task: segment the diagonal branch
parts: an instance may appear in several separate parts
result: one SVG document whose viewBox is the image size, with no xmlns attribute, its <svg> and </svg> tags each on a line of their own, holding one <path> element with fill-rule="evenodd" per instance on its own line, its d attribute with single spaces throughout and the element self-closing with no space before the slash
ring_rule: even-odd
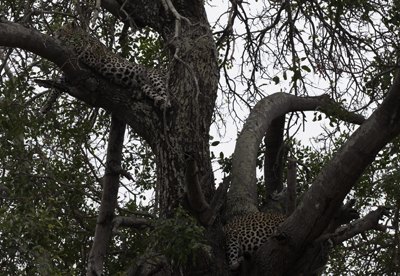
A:
<svg viewBox="0 0 400 276">
<path fill-rule="evenodd" d="M 0 18 L 0 37 L 2 38 L 0 41 L 0 46 L 21 48 L 39 55 L 53 62 L 61 68 L 71 79 L 78 78 L 82 75 L 82 71 L 76 69 L 76 64 L 71 62 L 72 61 L 71 56 L 74 56 L 74 51 L 66 46 L 59 40 L 53 37 L 41 33 L 35 29 L 27 28 L 20 24 L 11 22 Z"/>
<path fill-rule="evenodd" d="M 186 161 L 185 178 L 186 188 L 186 192 L 190 206 L 197 212 L 200 213 L 200 221 L 205 225 L 211 225 L 214 221 L 217 215 L 218 211 L 221 207 L 224 201 L 225 196 L 230 182 L 230 177 L 224 178 L 223 183 L 218 187 L 216 192 L 210 204 L 207 203 L 205 199 L 204 194 L 201 189 L 201 186 L 198 177 L 198 169 L 195 160 L 189 158 Z"/>
<path fill-rule="evenodd" d="M 118 85 L 111 83 L 100 76 L 87 69 L 85 65 L 78 60 L 79 55 L 77 54 L 69 47 L 56 38 L 43 34 L 33 29 L 27 28 L 20 24 L 11 22 L 0 18 L 0 46 L 12 47 L 24 49 L 39 55 L 55 63 L 65 74 L 68 79 L 73 81 L 67 90 L 70 95 L 78 99 L 83 101 L 90 106 L 101 107 L 109 111 L 132 127 L 137 133 L 153 145 L 155 141 L 162 132 L 162 114 L 155 110 L 151 101 L 146 99 L 139 100 L 132 97 L 132 93 L 140 92 L 140 89 L 132 91 L 125 89 Z"/>
<path fill-rule="evenodd" d="M 334 240 L 335 244 L 338 244 L 355 236 L 355 235 L 364 233 L 366 231 L 374 229 L 381 231 L 386 231 L 387 227 L 379 224 L 379 220 L 383 218 L 383 216 L 389 216 L 389 211 L 392 207 L 381 206 L 376 210 L 371 212 L 364 217 L 354 221 L 349 224 L 338 229 L 335 231 L 336 237 L 332 239 Z"/>
</svg>

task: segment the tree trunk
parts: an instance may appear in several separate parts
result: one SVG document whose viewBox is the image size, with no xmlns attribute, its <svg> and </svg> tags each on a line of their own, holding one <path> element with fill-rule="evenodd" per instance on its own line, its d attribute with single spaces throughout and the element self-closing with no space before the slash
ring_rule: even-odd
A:
<svg viewBox="0 0 400 276">
<path fill-rule="evenodd" d="M 219 80 L 218 57 L 215 44 L 207 19 L 203 2 L 198 0 L 180 1 L 163 0 L 159 1 L 138 0 L 126 1 L 102 0 L 103 7 L 127 24 L 140 28 L 148 26 L 160 33 L 164 41 L 169 61 L 167 72 L 167 85 L 172 107 L 161 111 L 150 99 L 134 100 L 131 91 L 111 83 L 99 76 L 79 61 L 79 55 L 58 40 L 16 23 L 11 23 L 0 17 L 0 45 L 26 49 L 52 61 L 59 66 L 73 83 L 68 89 L 68 93 L 90 105 L 103 108 L 112 113 L 121 123 L 125 123 L 148 142 L 154 152 L 157 166 L 157 181 L 159 185 L 159 219 L 173 218 L 173 208 L 181 206 L 205 228 L 205 242 L 212 247 L 212 258 L 201 252 L 183 265 L 167 264 L 165 256 L 156 257 L 160 261 L 145 271 L 140 271 L 141 259 L 128 273 L 138 275 L 231 275 L 226 261 L 224 239 L 222 233 L 220 216 L 215 214 L 226 186 L 216 191 L 210 157 L 209 136 Z M 392 89 L 378 110 L 354 134 L 322 171 L 291 216 L 279 227 L 277 232 L 254 256 L 250 275 L 297 275 L 310 273 L 304 269 L 308 257 L 320 252 L 314 243 L 324 232 L 335 214 L 340 211 L 342 201 L 363 171 L 381 148 L 400 132 L 400 77 L 397 77 Z M 223 216 L 226 222 L 244 214 L 257 211 L 256 163 L 259 146 L 270 126 L 280 133 L 286 112 L 298 110 L 314 110 L 318 107 L 329 107 L 331 103 L 327 96 L 301 98 L 279 92 L 262 100 L 254 107 L 238 139 L 233 159 L 232 172 L 232 181 Z M 111 230 L 101 226 L 110 224 L 110 212 L 115 206 L 116 178 L 112 178 L 103 200 L 112 195 L 109 208 L 99 216 L 98 235 L 94 240 L 109 239 Z M 273 180 L 274 184 L 268 193 L 282 189 L 280 176 Z M 272 159 L 267 160 L 269 169 L 273 168 L 279 152 L 275 148 Z M 280 145 L 282 139 L 280 135 L 275 142 L 270 136 L 265 139 Z M 95 268 L 93 274 L 102 274 L 101 269 Z M 104 252 L 104 243 L 99 244 Z M 355 121 L 361 121 L 356 115 Z M 97 247 L 93 247 L 94 256 Z"/>
</svg>

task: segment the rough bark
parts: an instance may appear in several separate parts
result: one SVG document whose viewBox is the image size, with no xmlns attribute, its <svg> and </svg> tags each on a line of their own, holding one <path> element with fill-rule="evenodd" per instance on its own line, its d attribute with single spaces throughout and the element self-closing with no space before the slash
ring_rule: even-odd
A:
<svg viewBox="0 0 400 276">
<path fill-rule="evenodd" d="M 161 182 L 161 204 L 160 209 L 165 217 L 171 208 L 181 201 L 184 190 L 193 186 L 185 185 L 185 160 L 189 157 L 196 161 L 199 172 L 199 182 L 207 200 L 212 199 L 213 189 L 213 178 L 209 156 L 208 133 L 216 97 L 218 78 L 217 56 L 214 42 L 209 27 L 203 5 L 200 1 L 186 1 L 183 5 L 179 4 L 177 10 L 186 16 L 190 16 L 190 20 L 179 19 L 170 11 L 159 14 L 161 2 L 154 6 L 144 5 L 137 9 L 139 3 L 131 3 L 124 8 L 128 13 L 137 15 L 139 21 L 160 31 L 168 45 L 167 49 L 171 60 L 169 67 L 169 92 L 174 106 L 165 113 L 152 106 L 152 102 L 146 99 L 138 102 L 131 98 L 132 93 L 112 84 L 93 74 L 83 64 L 77 63 L 77 55 L 58 40 L 16 23 L 1 21 L 0 26 L 0 36 L 4 38 L 0 44 L 4 46 L 23 48 L 40 55 L 56 63 L 62 69 L 69 79 L 73 79 L 77 83 L 77 87 L 70 87 L 68 93 L 90 105 L 104 108 L 114 114 L 129 125 L 150 144 L 157 158 L 157 164 L 158 176 Z M 89 89 L 85 86 L 89 78 L 95 85 Z M 180 27 L 176 27 L 176 20 L 180 21 Z M 117 6 L 117 2 L 107 2 Z M 156 12 L 158 16 L 150 16 Z"/>
<path fill-rule="evenodd" d="M 298 264 L 313 243 L 325 230 L 334 214 L 339 210 L 343 200 L 364 170 L 374 159 L 377 153 L 392 139 L 400 133 L 400 78 L 398 74 L 387 96 L 380 106 L 353 134 L 331 159 L 323 169 L 303 198 L 300 204 L 295 211 L 278 229 L 275 235 L 263 245 L 255 256 L 255 268 L 251 275 L 297 275 Z M 268 256 L 267 260 L 262 256 Z"/>
<path fill-rule="evenodd" d="M 72 79 L 80 79 L 79 76 L 83 74 L 86 76 L 87 72 L 76 68 L 76 56 L 72 50 L 64 45 L 58 40 L 50 36 L 41 33 L 33 29 L 27 28 L 21 24 L 10 22 L 0 17 L 0 46 L 15 47 L 27 50 L 43 57 L 53 62 L 57 65 Z"/>
<path fill-rule="evenodd" d="M 0 45 L 21 48 L 35 53 L 56 63 L 64 72 L 69 79 L 74 80 L 73 86 L 68 88 L 68 93 L 90 105 L 106 109 L 128 125 L 149 143 L 156 157 L 158 181 L 160 185 L 160 218 L 170 217 L 172 209 L 180 204 L 189 210 L 195 217 L 200 218 L 202 210 L 194 210 L 187 201 L 186 192 L 194 193 L 199 184 L 204 196 L 204 202 L 210 203 L 215 192 L 213 172 L 211 166 L 209 147 L 209 131 L 216 97 L 219 74 L 218 72 L 216 48 L 207 19 L 203 3 L 199 1 L 172 2 L 166 0 L 167 8 L 159 1 L 150 2 L 132 1 L 124 2 L 124 9 L 120 10 L 122 4 L 115 1 L 102 1 L 104 7 L 108 8 L 115 14 L 121 13 L 130 15 L 137 27 L 151 26 L 163 36 L 170 61 L 168 68 L 168 88 L 173 107 L 164 112 L 153 106 L 153 101 L 146 99 L 139 101 L 132 99 L 132 92 L 112 84 L 95 74 L 84 65 L 78 61 L 78 55 L 67 46 L 56 39 L 19 24 L 0 20 Z M 198 182 L 185 182 L 186 161 L 189 157 L 198 169 L 196 175 Z M 215 211 L 221 202 L 220 197 L 212 205 L 213 210 L 203 215 L 209 223 L 215 219 Z M 216 255 L 222 258 L 221 247 L 215 239 L 221 239 L 216 235 L 206 234 L 215 240 L 210 241 L 216 251 Z M 216 266 L 211 266 L 211 260 L 205 258 L 201 269 L 209 271 L 211 276 Z"/>
<path fill-rule="evenodd" d="M 332 233 L 336 231 L 341 225 L 349 223 L 353 220 L 359 218 L 359 215 L 357 211 L 353 207 L 356 202 L 356 199 L 352 199 L 349 201 L 341 207 L 339 211 L 333 216 L 329 225 L 324 232 L 328 233 Z"/>
</svg>

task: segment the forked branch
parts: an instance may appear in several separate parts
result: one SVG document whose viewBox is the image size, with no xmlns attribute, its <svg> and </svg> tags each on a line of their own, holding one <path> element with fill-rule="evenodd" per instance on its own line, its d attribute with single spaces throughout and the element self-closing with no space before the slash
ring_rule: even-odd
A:
<svg viewBox="0 0 400 276">
<path fill-rule="evenodd" d="M 272 121 L 284 115 L 289 112 L 298 111 L 311 111 L 319 109 L 325 112 L 330 111 L 330 115 L 334 111 L 340 115 L 340 119 L 350 122 L 360 124 L 365 120 L 363 116 L 346 111 L 326 95 L 315 97 L 298 97 L 284 93 L 275 93 L 263 99 L 254 107 L 249 116 L 237 141 L 233 156 L 232 173 L 232 182 L 227 201 L 227 207 L 224 216 L 230 220 L 248 213 L 257 211 L 256 166 L 257 154 L 262 139 L 270 128 Z"/>
</svg>

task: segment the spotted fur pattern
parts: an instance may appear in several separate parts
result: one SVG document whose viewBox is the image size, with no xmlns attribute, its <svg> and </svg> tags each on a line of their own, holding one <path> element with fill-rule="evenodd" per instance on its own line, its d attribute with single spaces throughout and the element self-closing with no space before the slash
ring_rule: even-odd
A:
<svg viewBox="0 0 400 276">
<path fill-rule="evenodd" d="M 51 80 L 40 80 L 36 79 L 35 82 L 44 87 L 50 88 L 50 93 L 49 93 L 45 103 L 43 105 L 40 110 L 43 115 L 46 115 L 52 108 L 54 103 L 56 102 L 63 92 L 67 91 L 67 87 L 69 83 L 68 79 L 64 76 Z"/>
<path fill-rule="evenodd" d="M 70 23 L 63 26 L 56 31 L 55 37 L 65 41 L 74 47 L 75 51 L 80 54 L 79 59 L 98 73 L 111 81 L 127 88 L 140 88 L 146 96 L 154 100 L 156 105 L 160 105 L 162 109 L 170 106 L 166 90 L 165 81 L 161 72 L 155 69 L 149 69 L 139 64 L 134 64 L 114 53 L 103 44 L 96 39 L 92 37 L 81 28 L 74 23 Z"/>
<path fill-rule="evenodd" d="M 45 103 L 41 108 L 40 110 L 43 115 L 45 115 L 51 110 L 53 105 L 61 95 L 63 91 L 60 90 L 56 88 L 53 88 L 47 98 Z"/>
<path fill-rule="evenodd" d="M 262 244 L 264 244 L 274 231 L 285 219 L 285 215 L 275 215 L 258 212 L 243 216 L 228 224 L 223 227 L 223 231 L 226 239 L 226 246 L 228 261 L 231 270 L 237 270 L 240 266 L 241 259 L 244 252 L 252 253 L 258 250 Z"/>
</svg>

